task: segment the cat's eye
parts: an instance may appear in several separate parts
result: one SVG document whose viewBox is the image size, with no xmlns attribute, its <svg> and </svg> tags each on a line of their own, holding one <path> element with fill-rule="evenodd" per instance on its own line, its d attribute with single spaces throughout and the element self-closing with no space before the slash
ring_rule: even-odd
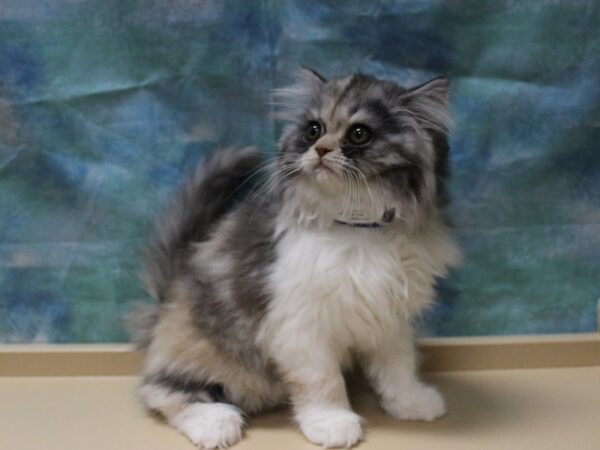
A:
<svg viewBox="0 0 600 450">
<path fill-rule="evenodd" d="M 310 121 L 307 125 L 304 132 L 304 137 L 307 141 L 312 142 L 316 141 L 320 137 L 322 133 L 322 128 L 321 124 L 317 121 Z"/>
<path fill-rule="evenodd" d="M 346 135 L 347 139 L 354 145 L 363 145 L 367 143 L 371 140 L 372 134 L 369 128 L 364 125 L 360 124 L 354 124 L 348 131 Z"/>
</svg>

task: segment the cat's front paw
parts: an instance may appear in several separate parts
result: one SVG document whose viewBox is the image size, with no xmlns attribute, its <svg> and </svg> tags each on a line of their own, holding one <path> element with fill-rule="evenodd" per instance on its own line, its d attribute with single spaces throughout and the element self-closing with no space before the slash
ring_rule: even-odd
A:
<svg viewBox="0 0 600 450">
<path fill-rule="evenodd" d="M 362 421 L 361 417 L 351 411 L 344 409 L 312 409 L 309 411 L 304 411 L 298 414 L 297 418 L 302 432 L 308 440 L 325 448 L 339 447 L 350 448 L 362 439 Z"/>
<path fill-rule="evenodd" d="M 171 424 L 190 439 L 194 444 L 204 449 L 224 449 L 236 443 L 241 439 L 244 421 L 240 411 L 232 405 L 220 403 L 195 403 L 188 406 L 170 420 Z"/>
<path fill-rule="evenodd" d="M 422 421 L 431 421 L 445 415 L 446 411 L 445 403 L 443 398 L 435 388 L 422 384 L 418 384 L 402 392 L 403 393 L 392 400 L 382 400 L 382 408 L 389 414 L 394 417 L 401 420 Z"/>
</svg>

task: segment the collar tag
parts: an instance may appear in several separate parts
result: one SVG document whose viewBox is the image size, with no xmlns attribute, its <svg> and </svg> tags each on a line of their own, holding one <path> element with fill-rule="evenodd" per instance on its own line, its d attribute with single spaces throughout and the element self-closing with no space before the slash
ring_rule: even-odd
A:
<svg viewBox="0 0 600 450">
<path fill-rule="evenodd" d="M 393 208 L 388 209 L 386 208 L 382 215 L 379 216 L 379 219 L 373 220 L 374 218 L 368 216 L 362 209 L 353 209 L 348 213 L 339 215 L 334 221 L 335 223 L 343 225 L 361 228 L 378 228 L 386 225 L 392 222 L 395 216 L 395 209 Z"/>
</svg>

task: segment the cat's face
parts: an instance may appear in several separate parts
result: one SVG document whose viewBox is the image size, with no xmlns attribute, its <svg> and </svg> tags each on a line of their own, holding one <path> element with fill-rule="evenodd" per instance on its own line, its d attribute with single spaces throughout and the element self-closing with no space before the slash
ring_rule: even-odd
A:
<svg viewBox="0 0 600 450">
<path fill-rule="evenodd" d="M 407 90 L 393 83 L 362 75 L 356 75 L 327 81 L 312 71 L 304 71 L 301 83 L 290 88 L 280 90 L 276 93 L 282 100 L 283 118 L 291 122 L 280 142 L 280 162 L 287 170 L 298 175 L 293 180 L 298 187 L 316 192 L 329 200 L 336 198 L 351 209 L 350 203 L 361 203 L 361 208 L 374 209 L 368 214 L 377 215 L 392 210 L 401 216 L 409 214 L 408 209 L 426 209 L 441 203 L 442 183 L 446 171 L 447 159 L 446 135 L 449 125 L 446 103 L 448 82 L 443 79 L 437 79 L 419 87 Z"/>
</svg>

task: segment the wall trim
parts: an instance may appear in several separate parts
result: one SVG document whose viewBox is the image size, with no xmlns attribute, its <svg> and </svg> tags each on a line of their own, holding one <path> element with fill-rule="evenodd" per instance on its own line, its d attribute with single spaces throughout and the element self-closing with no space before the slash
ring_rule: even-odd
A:
<svg viewBox="0 0 600 450">
<path fill-rule="evenodd" d="M 423 369 L 428 372 L 447 371 L 563 367 L 600 366 L 600 333 L 580 334 L 515 336 L 432 338 L 419 339 Z M 141 365 L 141 356 L 128 344 L 4 344 L 0 346 L 0 377 L 45 376 L 128 376 L 137 374 Z"/>
</svg>

